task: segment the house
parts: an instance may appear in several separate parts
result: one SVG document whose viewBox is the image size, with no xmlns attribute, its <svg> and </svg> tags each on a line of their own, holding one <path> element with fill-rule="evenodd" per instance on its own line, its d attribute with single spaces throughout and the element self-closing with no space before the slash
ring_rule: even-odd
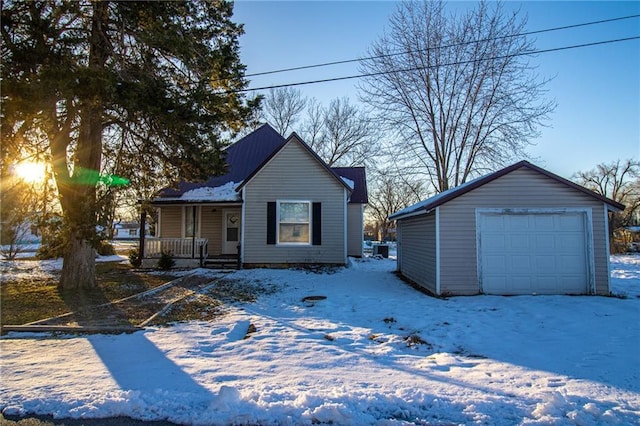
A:
<svg viewBox="0 0 640 426">
<path fill-rule="evenodd" d="M 398 235 L 398 272 L 434 295 L 512 294 L 609 294 L 609 265 L 608 212 L 624 210 L 624 206 L 530 163 L 523 161 L 439 194 L 393 214 L 389 218 L 397 221 Z"/>
<path fill-rule="evenodd" d="M 144 266 L 155 266 L 162 251 L 169 251 L 179 266 L 194 266 L 208 262 L 233 260 L 245 267 L 270 266 L 285 266 L 297 264 L 346 264 L 348 256 L 362 257 L 363 223 L 363 208 L 368 201 L 365 170 L 361 167 L 331 168 L 294 132 L 287 140 L 269 126 L 265 124 L 226 149 L 227 173 L 223 176 L 213 177 L 204 183 L 181 182 L 176 189 L 168 188 L 162 191 L 149 203 L 159 211 L 155 237 L 145 239 L 141 248 Z"/>
<path fill-rule="evenodd" d="M 112 231 L 114 240 L 138 240 L 140 236 L 140 223 L 136 221 L 120 221 L 113 224 Z M 148 234 L 150 228 L 148 224 L 146 224 L 145 231 Z"/>
</svg>

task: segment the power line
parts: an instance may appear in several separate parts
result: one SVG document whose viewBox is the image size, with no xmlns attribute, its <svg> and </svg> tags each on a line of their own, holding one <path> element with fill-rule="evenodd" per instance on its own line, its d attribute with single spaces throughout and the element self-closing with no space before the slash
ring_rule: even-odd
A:
<svg viewBox="0 0 640 426">
<path fill-rule="evenodd" d="M 424 66 L 395 70 L 353 75 L 323 79 L 293 83 L 289 83 L 228 91 L 224 93 L 243 93 L 253 91 L 282 88 L 338 81 L 389 74 L 431 69 L 436 67 L 435 64 L 431 66 Z M 640 35 L 631 37 L 568 46 L 524 52 L 508 55 L 497 56 L 488 58 L 455 62 L 436 65 L 438 67 L 460 65 L 478 62 L 524 56 L 581 48 L 614 43 L 640 39 Z"/>
<path fill-rule="evenodd" d="M 444 49 L 478 43 L 516 37 L 525 36 L 588 26 L 636 18 L 640 17 L 639 14 L 589 22 L 556 27 L 497 37 L 470 41 L 435 47 L 430 47 L 422 50 L 425 51 L 439 49 Z M 377 59 L 381 58 L 392 57 L 406 54 L 408 52 L 398 52 L 383 55 L 366 57 L 358 59 L 352 59 L 328 62 L 316 64 L 294 67 L 248 74 L 245 74 L 245 77 L 250 77 L 266 75 L 315 68 L 344 64 L 358 62 L 365 60 Z"/>
</svg>

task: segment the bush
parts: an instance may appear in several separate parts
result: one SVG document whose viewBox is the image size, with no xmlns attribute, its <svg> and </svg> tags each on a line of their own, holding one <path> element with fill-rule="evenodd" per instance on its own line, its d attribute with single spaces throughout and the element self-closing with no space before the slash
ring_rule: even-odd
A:
<svg viewBox="0 0 640 426">
<path fill-rule="evenodd" d="M 170 252 L 164 251 L 163 251 L 159 260 L 158 261 L 158 267 L 163 270 L 168 270 L 172 268 L 175 264 L 175 262 Z"/>
<path fill-rule="evenodd" d="M 63 256 L 65 245 L 65 239 L 63 231 L 63 222 L 61 217 L 53 217 L 46 221 L 43 225 L 42 242 L 36 254 L 38 259 L 46 259 L 59 258 Z"/>
<path fill-rule="evenodd" d="M 96 249 L 99 255 L 103 256 L 107 256 L 116 255 L 115 250 L 112 244 L 105 240 L 100 240 L 102 241 L 99 241 Z"/>
<path fill-rule="evenodd" d="M 138 268 L 142 265 L 142 259 L 140 256 L 139 250 L 136 248 L 129 250 L 129 259 L 130 263 L 133 267 Z"/>
</svg>

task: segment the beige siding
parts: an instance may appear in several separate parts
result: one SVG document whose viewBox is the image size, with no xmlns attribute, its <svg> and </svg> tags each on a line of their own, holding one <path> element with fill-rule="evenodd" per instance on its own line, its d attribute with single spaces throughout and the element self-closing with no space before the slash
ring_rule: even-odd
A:
<svg viewBox="0 0 640 426">
<path fill-rule="evenodd" d="M 217 255 L 221 254 L 222 240 L 222 213 L 223 207 L 207 206 L 203 206 L 201 210 L 200 219 L 201 219 L 200 226 L 200 237 L 208 239 L 208 255 Z"/>
<path fill-rule="evenodd" d="M 252 179 L 244 188 L 244 198 L 245 202 L 243 262 L 249 264 L 259 264 L 331 263 L 340 264 L 345 262 L 345 248 L 346 189 L 331 175 L 294 139 L 287 144 Z M 267 245 L 267 203 L 278 200 L 301 200 L 322 203 L 322 245 L 312 246 Z"/>
<path fill-rule="evenodd" d="M 182 238 L 182 206 L 168 206 L 160 208 L 160 232 L 158 237 L 167 238 Z"/>
<path fill-rule="evenodd" d="M 436 277 L 436 227 L 435 212 L 431 212 L 430 214 L 402 220 L 398 224 L 398 231 L 400 234 L 398 249 L 398 268 L 402 275 L 408 278 L 433 293 L 437 294 Z"/>
<path fill-rule="evenodd" d="M 347 215 L 348 219 L 347 226 L 348 250 L 348 256 L 362 257 L 363 253 L 363 234 L 364 230 L 363 215 L 363 204 L 348 204 L 348 211 Z"/>
<path fill-rule="evenodd" d="M 606 235 L 604 221 L 604 204 L 597 200 L 534 171 L 523 168 L 514 171 L 444 204 L 440 208 L 440 251 L 441 293 L 474 294 L 479 292 L 477 264 L 475 208 L 592 208 L 593 244 L 596 290 L 598 294 L 607 294 L 609 277 L 607 268 L 608 256 L 606 249 Z"/>
</svg>

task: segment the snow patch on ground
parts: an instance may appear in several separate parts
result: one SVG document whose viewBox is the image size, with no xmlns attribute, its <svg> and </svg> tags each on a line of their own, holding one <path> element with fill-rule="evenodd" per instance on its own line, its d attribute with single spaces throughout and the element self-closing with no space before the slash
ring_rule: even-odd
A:
<svg viewBox="0 0 640 426">
<path fill-rule="evenodd" d="M 253 269 L 234 272 L 228 278 L 272 283 L 281 291 L 260 297 L 256 303 L 230 305 L 228 314 L 213 322 L 190 322 L 123 335 L 64 336 L 14 332 L 0 339 L 2 378 L 0 409 L 4 414 L 50 414 L 57 418 L 94 418 L 124 416 L 144 420 L 167 420 L 182 424 L 208 425 L 239 424 L 365 424 L 388 425 L 413 424 L 571 425 L 640 424 L 640 297 L 640 264 L 635 256 L 613 256 L 612 261 L 612 289 L 627 298 L 588 296 L 479 296 L 436 299 L 418 292 L 394 276 L 395 262 L 388 259 L 351 259 L 349 267 L 322 271 Z M 308 296 L 326 296 L 311 303 L 302 300 Z M 247 335 L 250 324 L 256 329 Z"/>
</svg>

